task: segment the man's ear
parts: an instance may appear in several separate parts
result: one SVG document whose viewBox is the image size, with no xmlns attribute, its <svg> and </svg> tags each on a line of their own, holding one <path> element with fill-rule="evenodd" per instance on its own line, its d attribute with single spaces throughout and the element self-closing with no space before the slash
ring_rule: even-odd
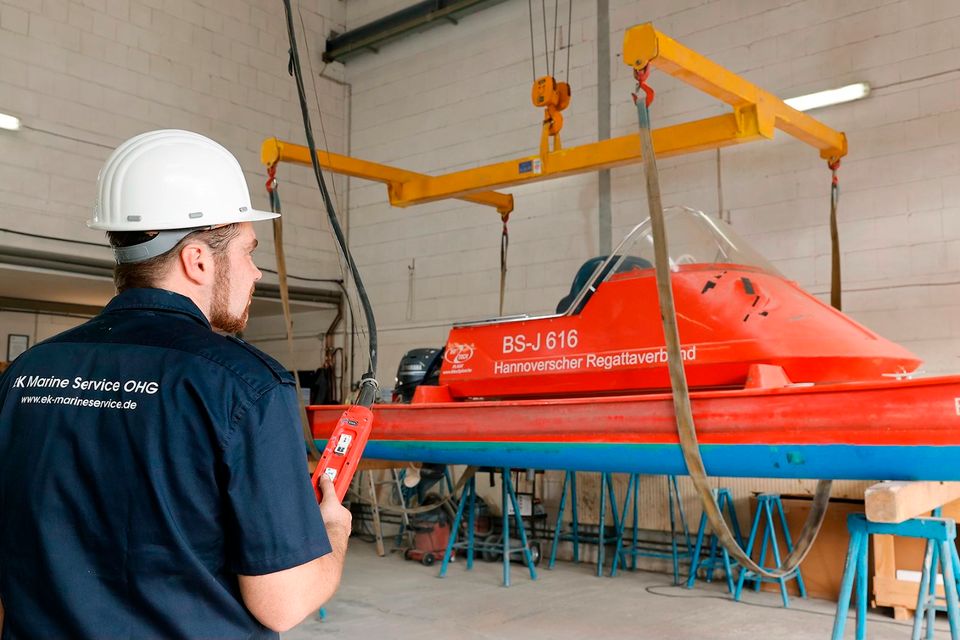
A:
<svg viewBox="0 0 960 640">
<path fill-rule="evenodd" d="M 202 243 L 189 243 L 181 249 L 179 256 L 180 265 L 186 278 L 195 285 L 203 286 L 212 282 L 214 278 L 214 270 L 213 257 L 208 246 Z"/>
</svg>

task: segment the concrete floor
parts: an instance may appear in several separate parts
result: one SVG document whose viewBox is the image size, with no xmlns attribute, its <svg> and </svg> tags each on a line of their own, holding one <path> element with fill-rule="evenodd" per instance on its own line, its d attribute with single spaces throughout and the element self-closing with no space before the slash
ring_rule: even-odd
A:
<svg viewBox="0 0 960 640">
<path fill-rule="evenodd" d="M 778 594 L 745 590 L 743 603 L 733 602 L 722 585 L 700 583 L 692 590 L 673 586 L 669 575 L 646 572 L 623 573 L 614 578 L 596 578 L 592 565 L 558 562 L 554 569 L 538 568 L 538 579 L 532 582 L 523 566 L 513 564 L 510 589 L 501 586 L 501 564 L 478 561 L 469 573 L 462 558 L 451 565 L 445 578 L 438 578 L 439 565 L 428 567 L 404 560 L 398 552 L 378 559 L 372 544 L 352 539 L 344 579 L 336 597 L 327 605 L 327 620 L 309 619 L 283 636 L 284 640 L 303 640 L 322 637 L 369 638 L 380 640 L 419 640 L 448 637 L 460 640 L 523 640 L 653 638 L 712 640 L 751 638 L 761 639 L 822 640 L 830 637 L 836 604 L 827 601 L 791 599 L 791 608 L 783 609 Z M 910 625 L 894 621 L 885 611 L 870 613 L 866 637 L 878 640 L 910 638 Z M 949 637 L 942 613 L 937 622 L 937 637 Z M 846 637 L 853 638 L 855 622 L 848 620 Z"/>
</svg>

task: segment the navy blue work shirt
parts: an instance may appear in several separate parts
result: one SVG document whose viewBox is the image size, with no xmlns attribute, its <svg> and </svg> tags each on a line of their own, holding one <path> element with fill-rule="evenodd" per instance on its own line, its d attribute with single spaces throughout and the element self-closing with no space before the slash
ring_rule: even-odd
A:
<svg viewBox="0 0 960 640">
<path fill-rule="evenodd" d="M 275 638 L 244 606 L 236 575 L 261 575 L 303 564 L 332 550 L 308 477 L 293 378 L 280 364 L 241 340 L 216 334 L 194 302 L 182 295 L 159 289 L 131 289 L 120 294 L 93 320 L 39 344 L 16 359 L 0 380 L 0 599 L 6 611 L 2 638 Z"/>
</svg>

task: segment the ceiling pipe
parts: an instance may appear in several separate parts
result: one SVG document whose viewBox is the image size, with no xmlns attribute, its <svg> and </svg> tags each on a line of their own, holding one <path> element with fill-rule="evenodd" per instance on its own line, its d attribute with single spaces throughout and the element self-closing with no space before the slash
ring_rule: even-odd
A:
<svg viewBox="0 0 960 640">
<path fill-rule="evenodd" d="M 326 49 L 322 57 L 325 62 L 341 62 L 350 57 L 366 52 L 379 52 L 379 47 L 390 41 L 411 33 L 433 26 L 439 21 L 456 24 L 462 17 L 500 3 L 505 0 L 425 0 L 341 34 L 333 32 L 326 42 Z"/>
</svg>

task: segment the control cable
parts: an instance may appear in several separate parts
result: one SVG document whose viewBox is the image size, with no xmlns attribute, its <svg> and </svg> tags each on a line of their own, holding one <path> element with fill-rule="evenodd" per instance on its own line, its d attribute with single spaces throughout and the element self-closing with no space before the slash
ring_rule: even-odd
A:
<svg viewBox="0 0 960 640">
<path fill-rule="evenodd" d="M 342 257 L 347 266 L 354 281 L 363 310 L 369 333 L 369 361 L 368 368 L 361 380 L 357 404 L 369 408 L 375 401 L 379 386 L 375 378 L 377 367 L 377 334 L 375 316 L 359 271 L 351 254 L 337 217 L 335 208 L 325 181 L 317 156 L 297 44 L 291 4 L 289 0 L 283 0 L 286 18 L 290 54 L 289 70 L 296 80 L 297 93 L 302 115 L 305 136 L 316 181 L 322 196 L 331 229 L 333 233 Z"/>
</svg>

